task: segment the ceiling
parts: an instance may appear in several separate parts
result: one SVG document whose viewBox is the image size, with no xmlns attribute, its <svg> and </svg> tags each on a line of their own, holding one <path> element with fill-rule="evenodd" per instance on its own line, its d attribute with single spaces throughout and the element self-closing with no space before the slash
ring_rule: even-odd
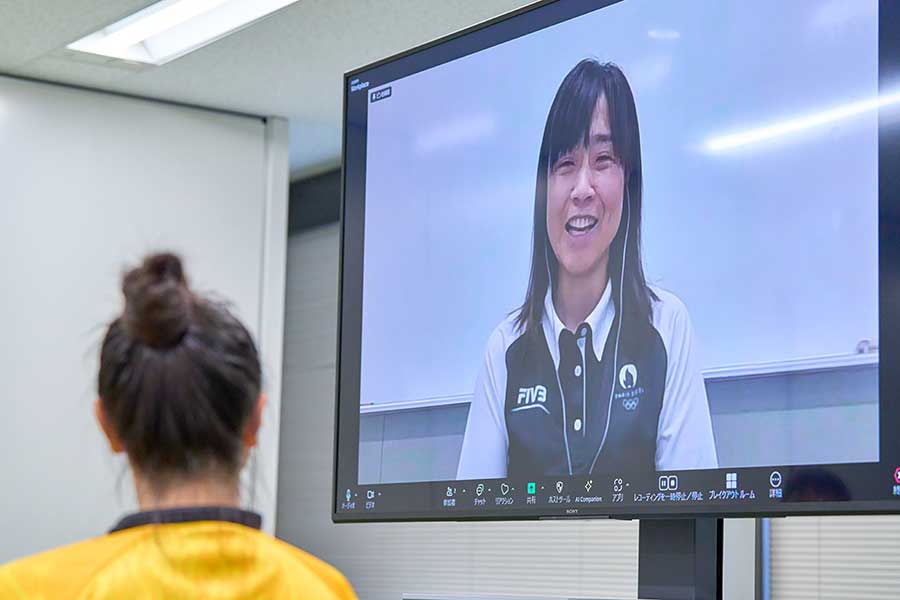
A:
<svg viewBox="0 0 900 600">
<path fill-rule="evenodd" d="M 138 68 L 78 59 L 64 49 L 66 44 L 151 4 L 152 0 L 0 0 L 0 73 L 28 77 L 248 113 L 286 117 L 290 123 L 290 160 L 293 179 L 323 171 L 339 164 L 342 103 L 342 74 L 348 71 L 530 3 L 524 0 L 301 0 L 248 27 L 163 66 Z"/>
</svg>

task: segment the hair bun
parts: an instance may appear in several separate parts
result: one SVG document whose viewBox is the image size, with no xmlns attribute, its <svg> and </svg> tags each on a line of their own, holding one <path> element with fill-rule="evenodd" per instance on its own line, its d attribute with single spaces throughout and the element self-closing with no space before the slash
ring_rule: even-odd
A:
<svg viewBox="0 0 900 600">
<path fill-rule="evenodd" d="M 129 271 L 123 278 L 122 288 L 125 298 L 125 307 L 121 319 L 127 335 L 133 340 L 150 347 L 160 349 L 171 348 L 178 344 L 187 332 L 191 319 L 193 296 L 188 287 L 180 258 L 172 253 L 161 253 L 147 256 L 140 266 Z"/>
</svg>

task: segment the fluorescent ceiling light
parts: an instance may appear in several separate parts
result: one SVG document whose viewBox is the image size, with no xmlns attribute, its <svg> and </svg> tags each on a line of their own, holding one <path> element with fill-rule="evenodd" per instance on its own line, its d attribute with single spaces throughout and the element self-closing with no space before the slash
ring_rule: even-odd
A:
<svg viewBox="0 0 900 600">
<path fill-rule="evenodd" d="M 672 29 L 652 29 L 647 32 L 648 37 L 652 39 L 669 41 L 680 39 L 681 35 L 679 31 Z"/>
<path fill-rule="evenodd" d="M 162 0 L 136 13 L 68 45 L 68 49 L 119 59 L 161 65 L 208 44 L 252 23 L 298 0 Z"/>
<path fill-rule="evenodd" d="M 900 91 L 898 91 L 846 104 L 740 132 L 709 138 L 703 144 L 706 151 L 717 152 L 765 141 L 834 122 L 887 106 L 900 103 Z"/>
</svg>

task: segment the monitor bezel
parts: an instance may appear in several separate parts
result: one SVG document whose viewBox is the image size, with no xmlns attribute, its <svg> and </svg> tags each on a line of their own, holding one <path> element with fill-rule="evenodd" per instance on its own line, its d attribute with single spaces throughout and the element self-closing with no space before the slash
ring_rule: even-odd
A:
<svg viewBox="0 0 900 600">
<path fill-rule="evenodd" d="M 331 509 L 332 521 L 338 523 L 466 521 L 523 521 L 573 519 L 613 519 L 618 520 L 688 518 L 753 518 L 799 516 L 871 515 L 900 514 L 900 503 L 888 500 L 853 500 L 837 502 L 787 502 L 760 510 L 710 510 L 710 505 L 703 505 L 700 511 L 691 506 L 680 509 L 628 510 L 609 510 L 609 506 L 588 509 L 578 514 L 550 514 L 546 511 L 511 511 L 492 509 L 464 513 L 438 510 L 399 512 L 338 511 L 339 493 L 342 356 L 343 344 L 346 253 L 347 173 L 346 165 L 348 104 L 351 80 L 367 72 L 488 28 L 505 21 L 566 0 L 538 0 L 524 6 L 344 73 L 342 99 L 341 192 L 339 222 L 338 309 L 335 372 L 335 401 Z M 900 314 L 893 318 L 883 310 L 887 300 L 900 307 L 900 243 L 893 248 L 886 241 L 891 236 L 900 240 L 900 200 L 889 204 L 883 201 L 889 193 L 900 194 L 900 168 L 891 173 L 886 164 L 900 164 L 900 124 L 893 125 L 894 133 L 889 136 L 883 135 L 887 128 L 879 116 L 878 136 L 879 320 L 880 366 L 886 345 L 891 348 L 890 356 L 900 356 L 900 335 L 890 339 L 881 334 L 889 330 L 900 331 Z M 879 88 L 886 73 L 900 81 L 900 35 L 890 35 L 900 32 L 900 4 L 891 5 L 890 0 L 879 0 L 879 27 L 878 36 Z M 900 390 L 900 373 L 895 375 L 879 366 L 879 416 L 883 413 L 882 403 L 891 390 Z M 585 14 L 628 0 L 598 0 Z M 856 463 L 860 465 L 883 464 L 885 443 L 880 442 L 879 463 Z M 411 482 L 403 485 L 433 485 L 438 482 Z M 382 489 L 397 484 L 372 484 Z M 900 451 L 900 434 L 894 446 Z M 893 284 L 886 275 L 895 274 Z M 879 422 L 879 432 L 883 436 L 885 431 Z M 828 469 L 831 465 L 813 465 Z M 358 408 L 353 418 L 359 419 Z"/>
</svg>

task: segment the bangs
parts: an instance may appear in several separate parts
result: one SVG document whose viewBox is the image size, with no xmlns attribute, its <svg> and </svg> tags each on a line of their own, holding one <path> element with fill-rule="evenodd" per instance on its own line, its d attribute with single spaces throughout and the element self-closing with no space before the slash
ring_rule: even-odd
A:
<svg viewBox="0 0 900 600">
<path fill-rule="evenodd" d="M 562 156 L 580 146 L 588 147 L 592 120 L 599 101 L 603 97 L 606 102 L 613 152 L 622 165 L 629 169 L 639 164 L 639 158 L 635 157 L 635 152 L 639 152 L 639 143 L 636 139 L 637 121 L 630 88 L 619 68 L 609 63 L 604 64 L 588 59 L 581 62 L 567 74 L 556 94 L 549 113 L 545 131 L 546 154 L 548 170 Z"/>
<path fill-rule="evenodd" d="M 574 71 L 566 78 L 559 90 L 552 106 L 548 121 L 548 167 L 552 166 L 560 157 L 580 146 L 587 146 L 589 142 L 591 124 L 599 99 L 603 97 L 604 91 L 601 80 L 589 81 L 584 78 L 573 78 Z"/>
</svg>

